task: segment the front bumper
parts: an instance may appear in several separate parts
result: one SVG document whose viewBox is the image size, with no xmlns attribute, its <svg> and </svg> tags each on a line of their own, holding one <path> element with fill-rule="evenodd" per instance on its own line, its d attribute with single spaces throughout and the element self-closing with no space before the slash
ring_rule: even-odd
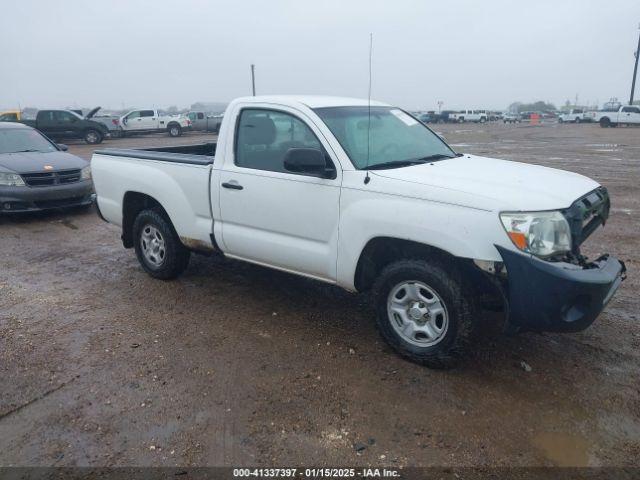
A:
<svg viewBox="0 0 640 480">
<path fill-rule="evenodd" d="M 566 263 L 548 262 L 535 257 L 496 246 L 504 262 L 507 273 L 507 282 L 505 294 L 509 308 L 509 325 L 512 329 L 521 330 L 564 332 L 574 332 L 583 330 L 589 327 L 606 306 L 626 276 L 626 269 L 623 262 L 611 256 L 606 255 L 591 263 L 581 266 Z"/>
<path fill-rule="evenodd" d="M 0 213 L 20 213 L 52 209 L 86 205 L 91 204 L 95 198 L 93 191 L 93 184 L 91 180 L 87 180 L 63 185 L 57 185 L 42 187 L 0 187 Z"/>
</svg>

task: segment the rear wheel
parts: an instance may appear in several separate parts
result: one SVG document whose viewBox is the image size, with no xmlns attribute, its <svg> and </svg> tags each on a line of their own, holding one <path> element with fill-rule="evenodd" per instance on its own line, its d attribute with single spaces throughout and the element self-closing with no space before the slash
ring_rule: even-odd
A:
<svg viewBox="0 0 640 480">
<path fill-rule="evenodd" d="M 374 286 L 378 329 L 388 344 L 401 355 L 415 362 L 433 368 L 450 368 L 456 365 L 468 350 L 473 341 L 478 312 L 477 303 L 473 293 L 466 290 L 462 280 L 456 272 L 418 259 L 397 261 L 384 268 Z"/>
<path fill-rule="evenodd" d="M 135 250 L 138 260 L 145 271 L 152 277 L 165 280 L 177 277 L 187 268 L 190 256 L 190 251 L 184 247 L 170 222 L 161 211 L 155 209 L 151 210 L 144 210 L 139 213 L 134 222 L 133 229 L 135 237 Z"/>
<path fill-rule="evenodd" d="M 464 119 L 465 118 L 462 117 L 458 118 L 458 123 L 464 123 Z"/>
<path fill-rule="evenodd" d="M 581 123 L 581 119 L 578 117 L 575 118 L 575 123 L 577 124 Z"/>
<path fill-rule="evenodd" d="M 563 122 L 564 124 L 564 121 L 560 116 L 558 119 L 558 123 L 562 124 Z"/>
<path fill-rule="evenodd" d="M 177 137 L 182 135 L 182 130 L 179 124 L 170 124 L 168 127 L 168 132 L 171 137 Z"/>
<path fill-rule="evenodd" d="M 102 142 L 103 138 L 102 134 L 96 130 L 90 129 L 91 130 L 87 130 L 84 134 L 84 141 L 88 144 L 98 144 Z"/>
<path fill-rule="evenodd" d="M 609 118 L 605 117 L 604 117 L 602 118 L 601 118 L 599 123 L 602 128 L 606 128 L 611 126 L 611 122 Z"/>
</svg>

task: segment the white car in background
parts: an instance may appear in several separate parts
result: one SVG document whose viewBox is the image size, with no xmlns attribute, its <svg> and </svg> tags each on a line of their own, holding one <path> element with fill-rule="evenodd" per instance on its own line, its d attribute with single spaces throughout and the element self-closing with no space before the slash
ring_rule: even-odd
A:
<svg viewBox="0 0 640 480">
<path fill-rule="evenodd" d="M 561 112 L 558 117 L 558 123 L 580 123 L 585 120 L 584 115 L 585 113 L 583 109 L 572 109 L 568 111 Z"/>
<path fill-rule="evenodd" d="M 170 136 L 175 137 L 181 136 L 184 131 L 192 128 L 191 122 L 188 118 L 177 115 L 165 115 L 154 109 L 132 110 L 120 118 L 120 126 L 122 130 L 122 135 L 167 132 Z"/>
<path fill-rule="evenodd" d="M 448 119 L 453 122 L 457 122 L 461 123 L 468 122 L 484 123 L 484 122 L 488 121 L 488 115 L 486 110 L 462 110 L 462 111 L 450 114 Z"/>
</svg>

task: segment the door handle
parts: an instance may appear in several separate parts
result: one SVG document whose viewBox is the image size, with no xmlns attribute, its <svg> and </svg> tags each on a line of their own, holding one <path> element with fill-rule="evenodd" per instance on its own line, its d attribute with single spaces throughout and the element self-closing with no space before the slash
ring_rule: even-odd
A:
<svg viewBox="0 0 640 480">
<path fill-rule="evenodd" d="M 242 186 L 237 183 L 235 183 L 225 182 L 221 184 L 222 186 L 222 187 L 230 189 L 241 190 L 243 189 L 243 186 Z"/>
</svg>

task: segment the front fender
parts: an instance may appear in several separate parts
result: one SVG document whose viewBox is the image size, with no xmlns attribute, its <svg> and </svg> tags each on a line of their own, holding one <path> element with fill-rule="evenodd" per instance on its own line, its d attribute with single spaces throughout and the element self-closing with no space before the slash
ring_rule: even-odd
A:
<svg viewBox="0 0 640 480">
<path fill-rule="evenodd" d="M 502 261 L 494 245 L 508 243 L 508 239 L 501 226 L 496 212 L 420 199 L 353 189 L 342 189 L 337 270 L 338 283 L 347 289 L 355 290 L 355 274 L 359 258 L 367 243 L 376 237 L 388 237 L 411 241 L 437 248 L 457 257 L 493 261 Z"/>
</svg>

